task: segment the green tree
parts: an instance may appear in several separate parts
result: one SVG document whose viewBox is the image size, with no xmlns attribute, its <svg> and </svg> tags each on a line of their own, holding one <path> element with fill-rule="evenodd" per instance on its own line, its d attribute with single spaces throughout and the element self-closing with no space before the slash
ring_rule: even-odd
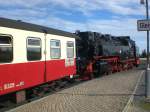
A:
<svg viewBox="0 0 150 112">
<path fill-rule="evenodd" d="M 141 57 L 144 58 L 148 55 L 147 54 L 145 48 L 142 52 Z"/>
</svg>

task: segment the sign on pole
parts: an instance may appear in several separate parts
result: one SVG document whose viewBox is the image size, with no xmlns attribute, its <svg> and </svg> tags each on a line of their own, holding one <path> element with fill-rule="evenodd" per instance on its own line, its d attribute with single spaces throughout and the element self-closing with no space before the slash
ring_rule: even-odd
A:
<svg viewBox="0 0 150 112">
<path fill-rule="evenodd" d="M 137 24 L 138 31 L 150 31 L 150 20 L 139 20 L 138 19 Z"/>
</svg>

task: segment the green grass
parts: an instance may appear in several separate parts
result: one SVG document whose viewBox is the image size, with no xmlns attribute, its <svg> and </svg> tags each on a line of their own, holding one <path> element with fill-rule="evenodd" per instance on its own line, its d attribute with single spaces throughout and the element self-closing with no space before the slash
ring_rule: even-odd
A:
<svg viewBox="0 0 150 112">
<path fill-rule="evenodd" d="M 140 102 L 140 107 L 146 110 L 150 111 L 150 103 L 149 103 L 142 101 L 144 102 Z"/>
</svg>

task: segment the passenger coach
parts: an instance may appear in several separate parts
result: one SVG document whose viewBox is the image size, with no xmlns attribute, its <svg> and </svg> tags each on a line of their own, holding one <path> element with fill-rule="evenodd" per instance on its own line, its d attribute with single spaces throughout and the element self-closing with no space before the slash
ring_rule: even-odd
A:
<svg viewBox="0 0 150 112">
<path fill-rule="evenodd" d="M 72 78 L 76 73 L 76 65 L 75 60 L 76 56 L 75 47 L 75 39 L 73 34 L 66 32 L 49 28 L 20 21 L 12 20 L 1 18 L 0 19 L 0 96 L 6 94 L 13 92 L 19 93 L 20 90 L 24 90 L 27 88 L 33 87 L 47 82 L 52 81 L 66 77 L 70 77 Z"/>
</svg>

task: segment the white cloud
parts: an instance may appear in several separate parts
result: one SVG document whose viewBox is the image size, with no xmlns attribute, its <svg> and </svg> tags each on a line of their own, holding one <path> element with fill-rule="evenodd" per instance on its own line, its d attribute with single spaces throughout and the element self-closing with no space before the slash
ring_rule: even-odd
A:
<svg viewBox="0 0 150 112">
<path fill-rule="evenodd" d="M 21 6 L 27 8 L 42 8 L 40 7 L 46 5 L 52 7 L 58 8 L 56 7 L 62 7 L 71 10 L 75 10 L 81 12 L 86 15 L 92 13 L 92 11 L 102 10 L 106 9 L 105 10 L 111 11 L 110 12 L 122 15 L 143 15 L 143 11 L 139 11 L 139 10 L 143 10 L 145 8 L 142 8 L 139 2 L 139 0 L 45 0 L 47 1 L 39 0 L 5 0 L 6 1 L 0 0 L 0 4 L 3 6 Z M 133 7 L 136 6 L 138 7 Z M 48 8 L 50 7 L 46 7 Z"/>
<path fill-rule="evenodd" d="M 107 10 L 113 13 L 114 13 L 122 15 L 143 15 L 144 9 L 140 4 L 140 1 L 138 0 L 132 0 L 134 1 L 130 0 L 91 0 L 93 1 L 89 0 L 49 0 L 51 1 L 50 3 L 56 6 L 61 6 L 65 8 L 73 10 L 77 10 L 85 14 L 85 15 L 91 13 L 93 12 L 91 11 L 102 10 Z"/>
</svg>

